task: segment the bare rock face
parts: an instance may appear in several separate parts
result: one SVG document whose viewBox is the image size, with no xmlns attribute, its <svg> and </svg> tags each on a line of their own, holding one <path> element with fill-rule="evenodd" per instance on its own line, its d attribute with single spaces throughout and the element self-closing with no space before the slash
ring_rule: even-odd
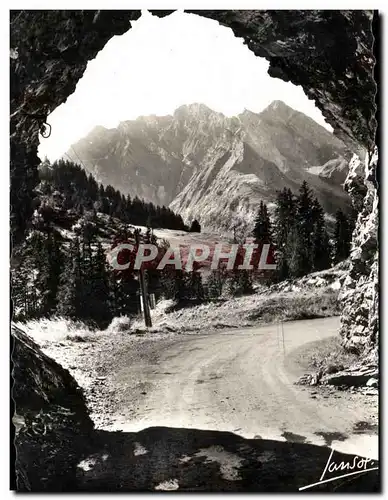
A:
<svg viewBox="0 0 388 500">
<path fill-rule="evenodd" d="M 296 111 L 281 101 L 274 101 L 259 114 L 246 110 L 236 117 L 227 117 L 210 109 L 205 105 L 196 103 L 179 107 L 173 115 L 140 117 L 135 120 L 122 122 L 116 129 L 96 127 L 67 151 L 66 156 L 76 162 L 82 157 L 84 166 L 94 177 L 105 185 L 109 184 L 132 197 L 138 196 L 159 205 L 168 205 L 189 223 L 195 218 L 207 229 L 229 229 L 253 220 L 261 201 L 274 202 L 277 191 L 287 187 L 296 192 L 304 179 L 313 189 L 326 212 L 333 214 L 339 208 L 346 210 L 351 201 L 341 186 L 345 179 L 351 154 L 342 141 L 304 114 Z"/>
<path fill-rule="evenodd" d="M 351 195 L 355 207 L 359 212 L 356 226 L 353 235 L 349 274 L 344 283 L 343 291 L 340 297 L 344 306 L 341 318 L 341 333 L 346 348 L 366 356 L 370 359 L 377 359 L 379 320 L 378 302 L 379 292 L 379 263 L 378 240 L 378 189 L 376 175 L 378 160 L 377 149 L 374 154 L 363 163 L 355 156 L 350 163 L 350 170 L 344 187 Z"/>
<path fill-rule="evenodd" d="M 12 332 L 14 347 L 12 356 L 14 385 L 12 395 L 15 406 L 15 412 L 13 420 L 15 427 L 16 469 L 17 491 L 68 491 L 74 489 L 77 465 L 84 457 L 91 444 L 91 434 L 93 430 L 93 423 L 89 417 L 84 398 L 81 390 L 69 372 L 43 353 L 33 340 L 13 325 Z"/>
</svg>

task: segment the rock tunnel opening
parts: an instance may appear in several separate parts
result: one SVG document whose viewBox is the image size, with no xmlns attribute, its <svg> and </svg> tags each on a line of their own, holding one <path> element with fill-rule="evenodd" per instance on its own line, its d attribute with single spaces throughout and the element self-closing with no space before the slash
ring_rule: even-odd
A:
<svg viewBox="0 0 388 500">
<path fill-rule="evenodd" d="M 269 61 L 271 75 L 301 86 L 308 97 L 313 99 L 338 136 L 355 151 L 372 150 L 375 144 L 375 94 L 372 20 L 373 12 L 363 11 L 196 11 L 198 15 L 213 19 L 231 28 L 237 37 L 243 38 L 251 51 Z M 11 16 L 10 160 L 11 166 L 11 228 L 13 245 L 21 241 L 32 214 L 33 191 L 37 183 L 39 133 L 49 114 L 72 94 L 87 65 L 113 36 L 125 33 L 131 21 L 140 18 L 140 11 L 12 11 Z M 353 238 L 355 251 L 351 258 L 349 275 L 344 286 L 342 325 L 342 334 L 346 344 L 358 352 L 365 352 L 370 362 L 376 362 L 378 345 L 378 319 L 379 271 L 377 230 L 379 199 L 376 184 L 377 156 L 365 166 L 355 157 L 347 181 L 350 195 L 357 203 L 359 215 Z M 68 372 L 42 354 L 41 350 L 20 331 L 15 337 L 14 376 L 21 383 L 13 395 L 22 411 L 31 412 L 31 390 L 37 389 L 36 409 L 44 408 L 49 416 L 53 405 L 60 410 L 69 396 L 69 413 L 59 412 L 58 420 L 65 420 L 66 440 L 58 440 L 61 455 L 68 453 L 75 464 L 87 453 L 92 425 L 83 399 Z M 42 442 L 34 430 L 34 448 L 28 438 L 18 453 L 19 489 L 42 489 L 41 475 L 31 465 L 50 441 L 44 435 Z M 328 459 L 315 449 L 316 456 L 322 458 L 322 467 L 318 459 L 302 464 L 301 471 L 313 463 L 315 468 L 305 478 L 314 481 Z M 56 488 L 63 483 L 65 489 L 73 486 L 52 470 L 43 488 Z M 194 433 L 172 430 L 175 439 L 187 446 Z M 74 456 L 74 442 L 69 437 L 68 428 L 77 433 L 81 450 Z M 195 435 L 196 443 L 207 448 L 215 436 L 206 434 L 200 439 Z M 127 443 L 119 433 L 112 446 L 120 451 Z M 126 479 L 134 458 L 131 454 L 128 466 L 120 469 Z M 164 453 L 162 462 L 151 462 L 159 475 L 161 465 L 166 466 Z M 289 454 L 280 449 L 282 462 L 290 463 Z M 159 429 L 151 429 L 149 441 L 153 442 Z M 117 487 L 117 471 L 115 463 L 112 484 Z M 160 17 L 170 15 L 170 11 L 153 12 Z M 167 430 L 165 441 L 170 446 L 173 440 Z M 59 467 L 67 472 L 68 463 L 59 461 Z M 305 457 L 306 445 L 301 446 L 301 455 Z M 290 449 L 293 453 L 298 445 L 293 444 Z M 122 461 L 123 453 L 118 453 L 118 461 Z M 59 380 L 53 390 L 52 380 Z M 273 483 L 278 488 L 280 476 Z M 107 484 L 96 486 L 101 490 Z M 27 372 L 33 376 L 26 379 Z M 160 449 L 166 449 L 164 442 Z"/>
<path fill-rule="evenodd" d="M 241 232 L 252 224 L 261 198 L 272 200 L 276 189 L 282 189 L 287 183 L 282 172 L 288 170 L 289 184 L 296 191 L 302 181 L 307 179 L 325 208 L 330 208 L 329 224 L 333 223 L 336 208 L 350 208 L 350 202 L 339 187 L 333 205 L 327 198 L 327 186 L 320 184 L 320 175 L 326 161 L 343 162 L 345 154 L 350 154 L 341 143 L 319 127 L 332 131 L 314 102 L 307 97 L 301 87 L 268 75 L 269 62 L 265 58 L 255 55 L 233 31 L 214 20 L 178 11 L 163 18 L 142 10 L 142 15 L 126 33 L 111 38 L 87 67 L 74 92 L 67 100 L 48 115 L 47 138 L 40 134 L 39 157 L 52 162 L 60 158 L 79 164 L 99 182 L 117 189 L 124 195 L 137 196 L 158 206 L 171 206 L 189 224 L 198 219 L 203 227 L 218 224 L 226 231 L 232 223 Z M 217 192 L 221 193 L 228 158 L 237 163 L 241 154 L 244 161 L 233 169 L 239 177 L 235 190 L 219 201 L 230 214 L 227 221 L 218 213 Z M 194 170 L 203 167 L 200 179 L 190 182 Z M 237 152 L 239 140 L 247 144 L 242 153 Z M 254 150 L 253 158 L 248 161 L 247 147 Z M 212 168 L 213 159 L 218 157 L 216 168 Z M 271 139 L 276 133 L 278 137 L 273 145 Z M 195 143 L 189 140 L 190 134 L 196 137 Z"/>
<path fill-rule="evenodd" d="M 71 145 L 88 134 L 94 127 L 115 128 L 122 122 L 143 117 L 158 117 L 172 115 L 181 106 L 197 103 L 205 105 L 213 111 L 232 117 L 247 111 L 258 113 L 275 101 L 283 101 L 294 110 L 306 113 L 318 123 L 332 132 L 331 128 L 313 101 L 308 99 L 301 87 L 268 75 L 269 62 L 265 58 L 255 55 L 247 46 L 242 38 L 237 38 L 232 30 L 210 19 L 178 11 L 163 18 L 153 15 L 147 11 L 142 11 L 142 16 L 131 23 L 131 27 L 126 33 L 111 38 L 93 60 L 89 60 L 84 74 L 77 84 L 75 91 L 60 105 L 47 116 L 50 137 L 40 136 L 39 154 L 41 161 L 47 156 L 52 161 L 65 154 Z M 201 39 L 196 35 L 201 31 Z"/>
<path fill-rule="evenodd" d="M 361 156 L 363 151 L 372 151 L 375 144 L 376 83 L 373 76 L 374 63 L 372 22 L 374 13 L 370 11 L 236 11 L 190 11 L 195 14 L 214 20 L 232 29 L 235 36 L 243 39 L 250 50 L 257 56 L 266 58 L 269 62 L 269 74 L 302 87 L 307 97 L 313 99 L 336 135 Z M 11 11 L 10 67 L 11 71 L 10 101 L 11 225 L 11 234 L 14 245 L 21 241 L 33 211 L 33 193 L 38 181 L 37 170 L 40 160 L 38 154 L 39 134 L 49 114 L 72 94 L 87 65 L 114 35 L 121 35 L 129 30 L 131 21 L 139 19 L 141 11 Z M 375 162 L 365 173 L 358 162 L 351 174 L 349 192 L 357 190 L 357 184 L 366 186 L 366 195 L 358 204 L 360 212 L 353 240 L 361 246 L 350 272 L 351 288 L 361 280 L 371 287 L 370 298 L 372 305 L 365 319 L 365 311 L 360 313 L 361 322 L 355 326 L 350 319 L 343 323 L 347 335 L 353 336 L 357 345 L 370 331 L 370 321 L 373 321 L 373 334 L 366 337 L 375 339 L 377 292 L 377 219 L 378 203 Z M 348 308 L 354 307 L 357 294 L 348 291 Z M 160 17 L 170 16 L 172 11 L 151 11 Z M 58 28 L 55 32 L 50 28 L 53 24 Z"/>
</svg>

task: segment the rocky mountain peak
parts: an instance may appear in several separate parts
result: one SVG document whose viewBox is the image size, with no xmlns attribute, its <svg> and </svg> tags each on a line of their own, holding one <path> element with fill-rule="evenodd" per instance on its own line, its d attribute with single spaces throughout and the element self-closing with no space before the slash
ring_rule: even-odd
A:
<svg viewBox="0 0 388 500">
<path fill-rule="evenodd" d="M 99 125 L 98 125 L 94 127 L 89 134 L 91 136 L 98 136 L 103 134 L 107 132 L 108 129 L 103 126 Z"/>
<path fill-rule="evenodd" d="M 279 120 L 280 119 L 284 120 L 288 120 L 294 116 L 298 114 L 298 112 L 280 100 L 273 100 L 260 114 L 268 118 Z M 307 119 L 308 117 L 302 113 L 302 116 Z"/>
<path fill-rule="evenodd" d="M 238 115 L 239 118 L 243 117 L 248 118 L 257 119 L 259 118 L 259 114 L 252 111 L 246 108 L 244 108 L 244 111 Z"/>
<path fill-rule="evenodd" d="M 185 115 L 197 116 L 204 115 L 208 115 L 212 113 L 214 113 L 214 111 L 204 104 L 202 103 L 190 103 L 192 104 L 188 104 L 182 105 L 175 110 L 174 115 L 174 116 Z"/>
<path fill-rule="evenodd" d="M 225 119 L 224 115 L 213 110 L 204 104 L 200 103 L 192 103 L 187 105 L 183 105 L 176 109 L 173 115 L 174 120 L 179 122 L 190 123 L 201 123 L 219 121 Z"/>
<path fill-rule="evenodd" d="M 294 112 L 296 111 L 281 100 L 273 100 L 270 105 L 268 105 L 266 109 L 276 111 L 281 113 L 284 112 Z"/>
<path fill-rule="evenodd" d="M 168 205 L 188 222 L 197 217 L 204 226 L 228 228 L 236 223 L 236 218 L 247 219 L 247 214 L 254 212 L 261 200 L 271 202 L 275 199 L 277 190 L 287 187 L 296 192 L 302 180 L 307 180 L 328 212 L 332 213 L 338 208 L 343 208 L 348 201 L 341 185 L 347 173 L 346 160 L 347 150 L 345 145 L 320 125 L 304 114 L 294 110 L 280 100 L 276 100 L 261 112 L 256 113 L 246 109 L 236 117 L 228 117 L 201 103 L 193 103 L 180 106 L 172 115 L 140 117 L 120 124 L 118 128 L 104 131 L 103 127 L 98 127 L 98 139 L 87 137 L 76 144 L 75 149 L 85 165 L 102 183 L 110 184 L 129 196 L 138 196 L 159 205 Z M 72 157 L 71 147 L 67 154 Z"/>
</svg>

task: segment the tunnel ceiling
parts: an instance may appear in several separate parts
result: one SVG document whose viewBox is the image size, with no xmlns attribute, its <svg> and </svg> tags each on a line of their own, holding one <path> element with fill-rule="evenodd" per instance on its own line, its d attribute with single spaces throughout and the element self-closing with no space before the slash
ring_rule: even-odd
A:
<svg viewBox="0 0 388 500">
<path fill-rule="evenodd" d="M 303 87 L 307 96 L 315 100 L 316 104 L 335 131 L 344 141 L 370 148 L 373 144 L 376 126 L 374 97 L 376 92 L 376 85 L 373 78 L 374 59 L 373 54 L 372 11 L 190 11 L 195 14 L 216 20 L 221 24 L 231 28 L 237 37 L 242 37 L 247 45 L 257 56 L 264 57 L 270 62 L 269 74 Z M 63 102 L 74 92 L 76 84 L 82 76 L 88 61 L 93 59 L 111 37 L 122 34 L 130 28 L 130 21 L 140 18 L 140 11 L 11 11 L 11 112 L 12 116 L 11 131 L 23 135 L 26 140 L 36 140 L 37 122 Z M 155 15 L 166 16 L 173 11 L 150 11 Z"/>
</svg>

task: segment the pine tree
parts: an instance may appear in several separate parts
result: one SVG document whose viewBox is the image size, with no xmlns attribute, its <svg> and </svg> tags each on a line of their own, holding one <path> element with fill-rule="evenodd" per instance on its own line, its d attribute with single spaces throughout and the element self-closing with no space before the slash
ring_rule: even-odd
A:
<svg viewBox="0 0 388 500">
<path fill-rule="evenodd" d="M 300 255 L 293 262 L 299 262 L 299 269 L 294 269 L 294 275 L 299 276 L 303 276 L 311 272 L 313 265 L 313 227 L 314 217 L 312 193 L 306 181 L 303 182 L 299 190 L 299 195 L 297 199 L 296 228 L 299 237 L 294 238 L 294 244 L 298 244 Z"/>
<path fill-rule="evenodd" d="M 37 231 L 32 234 L 27 246 L 27 256 L 28 262 L 27 266 L 30 268 L 31 276 L 26 275 L 28 293 L 27 298 L 28 316 L 33 317 L 37 317 L 41 316 L 43 307 L 46 282 L 48 275 L 48 264 L 46 238 L 48 236 Z"/>
<path fill-rule="evenodd" d="M 40 315 L 40 307 L 38 297 L 41 298 L 41 291 L 44 285 L 40 280 L 40 274 L 41 268 L 38 259 L 42 257 L 43 237 L 39 232 L 32 232 L 29 238 L 24 244 L 17 247 L 13 250 L 12 259 L 12 271 L 11 276 L 13 311 L 14 319 L 21 321 L 36 317 Z"/>
<path fill-rule="evenodd" d="M 166 268 L 160 271 L 160 285 L 161 295 L 166 299 L 176 299 L 177 292 L 176 275 L 176 269 L 170 269 L 171 266 L 166 266 Z"/>
<path fill-rule="evenodd" d="M 229 272 L 225 283 L 224 291 L 227 295 L 234 296 L 239 296 L 253 293 L 252 278 L 251 272 L 250 274 L 248 270 L 236 270 L 232 272 Z"/>
<path fill-rule="evenodd" d="M 84 319 L 84 305 L 85 301 L 83 284 L 82 267 L 82 259 L 79 239 L 75 238 L 70 244 L 69 250 L 65 262 L 64 269 L 60 278 L 60 285 L 58 293 L 58 303 L 57 312 L 65 317 L 75 319 Z"/>
<path fill-rule="evenodd" d="M 340 209 L 336 213 L 336 221 L 334 235 L 334 262 L 337 263 L 345 259 L 350 255 L 352 234 L 351 225 L 348 219 L 344 213 Z"/>
<path fill-rule="evenodd" d="M 102 184 L 98 184 L 91 174 L 86 174 L 85 170 L 78 164 L 71 162 L 61 160 L 54 162 L 50 170 L 43 170 L 42 174 L 45 180 L 52 183 L 52 187 L 64 195 L 63 209 L 74 209 L 79 215 L 82 210 L 96 209 L 110 216 L 120 218 L 123 222 L 142 225 L 148 224 L 152 227 L 163 227 L 183 230 L 187 229 L 180 215 L 165 207 L 157 207 L 152 203 L 147 203 L 136 196 L 132 201 L 129 195 L 125 196 L 109 184 L 106 189 Z"/>
<path fill-rule="evenodd" d="M 304 241 L 303 236 L 297 224 L 293 225 L 288 234 L 287 243 L 287 252 L 286 256 L 287 266 L 289 273 L 289 278 L 298 278 L 305 275 L 306 263 L 305 261 L 311 257 L 306 251 L 304 245 Z"/>
<path fill-rule="evenodd" d="M 256 241 L 260 243 L 268 243 L 272 242 L 272 228 L 267 206 L 262 200 L 260 204 L 258 213 L 256 217 L 253 231 L 253 235 Z"/>
<path fill-rule="evenodd" d="M 146 233 L 144 237 L 144 241 L 146 244 L 150 244 L 152 239 L 153 233 L 150 225 L 147 224 L 147 226 Z"/>
<path fill-rule="evenodd" d="M 209 298 L 213 299 L 221 297 L 223 292 L 223 289 L 226 278 L 222 270 L 221 269 L 212 270 L 208 277 L 206 285 L 207 285 L 207 291 Z"/>
<path fill-rule="evenodd" d="M 201 231 L 201 226 L 197 220 L 195 219 L 194 219 L 190 227 L 190 232 L 195 232 L 200 233 Z"/>
<path fill-rule="evenodd" d="M 188 282 L 187 284 L 189 297 L 195 299 L 200 300 L 204 300 L 204 290 L 203 286 L 201 272 L 194 270 L 189 272 L 187 278 Z"/>
<path fill-rule="evenodd" d="M 89 321 L 93 321 L 93 314 L 94 310 L 93 305 L 93 252 L 92 243 L 94 239 L 93 235 L 87 231 L 81 236 L 80 243 L 80 286 L 79 295 L 82 308 L 82 319 Z"/>
<path fill-rule="evenodd" d="M 186 272 L 182 270 L 177 269 L 174 273 L 175 290 L 174 291 L 174 299 L 179 302 L 187 300 L 192 298 L 191 283 L 191 273 Z"/>
<path fill-rule="evenodd" d="M 296 212 L 296 198 L 290 189 L 284 188 L 283 191 L 278 192 L 276 201 L 275 214 L 274 221 L 275 219 L 274 230 L 275 242 L 278 248 L 282 249 L 287 240 L 288 234 L 295 222 Z"/>
<path fill-rule="evenodd" d="M 120 299 L 120 285 L 116 273 L 110 269 L 108 273 L 108 278 L 109 299 L 108 297 L 109 303 L 109 309 L 113 317 L 117 317 L 122 315 Z"/>
<path fill-rule="evenodd" d="M 243 295 L 250 294 L 252 294 L 254 290 L 253 289 L 252 273 L 248 270 L 240 270 L 239 275 L 239 289 Z"/>
<path fill-rule="evenodd" d="M 119 311 L 120 315 L 131 316 L 138 314 L 140 311 L 140 296 L 139 281 L 132 274 L 123 276 L 119 283 L 119 294 L 118 299 Z"/>
<path fill-rule="evenodd" d="M 283 191 L 278 192 L 276 202 L 274 217 L 274 226 L 273 230 L 274 236 L 274 241 L 276 246 L 277 264 L 277 268 L 276 279 L 280 281 L 289 278 L 290 274 L 288 259 L 290 252 L 287 245 L 289 241 L 289 235 L 295 223 L 297 207 L 296 203 L 296 199 L 290 189 L 284 188 Z"/>
<path fill-rule="evenodd" d="M 44 247 L 45 247 L 44 255 L 47 260 L 44 266 L 44 272 L 41 274 L 44 281 L 42 299 L 42 305 L 41 314 L 45 316 L 49 315 L 55 312 L 57 305 L 57 296 L 60 283 L 60 278 L 63 268 L 64 258 L 58 238 L 57 233 L 52 232 L 52 233 L 47 234 Z"/>
<path fill-rule="evenodd" d="M 28 239 L 23 246 L 18 248 L 17 259 L 21 261 L 18 266 L 14 269 L 12 275 L 12 284 L 16 287 L 15 294 L 16 292 L 15 300 L 17 301 L 18 313 L 25 318 L 47 316 L 53 313 L 56 308 L 59 279 L 62 270 L 63 262 L 63 256 L 57 233 L 50 231 L 46 233 L 42 233 L 38 231 L 33 231 Z"/>
<path fill-rule="evenodd" d="M 88 305 L 89 318 L 96 323 L 100 328 L 108 325 L 113 316 L 110 309 L 109 296 L 109 285 L 107 268 L 106 257 L 105 253 L 100 242 L 98 242 L 92 256 L 90 275 L 90 293 Z"/>
<path fill-rule="evenodd" d="M 315 198 L 313 202 L 313 231 L 312 244 L 313 266 L 313 271 L 318 271 L 329 268 L 331 264 L 331 249 L 329 236 L 326 229 L 324 216 L 324 212 L 317 198 Z"/>
<path fill-rule="evenodd" d="M 304 181 L 299 189 L 299 193 L 295 203 L 295 210 L 292 211 L 293 215 L 293 220 L 289 219 L 284 222 L 285 217 L 281 218 L 279 214 L 284 214 L 284 206 L 287 206 L 286 199 L 290 199 L 284 191 L 280 201 L 280 209 L 277 210 L 277 216 L 276 221 L 279 225 L 276 232 L 283 237 L 287 233 L 287 241 L 279 248 L 282 250 L 280 272 L 284 278 L 285 275 L 295 278 L 304 276 L 313 270 L 316 271 L 329 268 L 331 264 L 331 250 L 329 237 L 325 226 L 324 213 L 322 208 L 317 198 L 313 198 L 312 193 L 306 181 Z"/>
</svg>

